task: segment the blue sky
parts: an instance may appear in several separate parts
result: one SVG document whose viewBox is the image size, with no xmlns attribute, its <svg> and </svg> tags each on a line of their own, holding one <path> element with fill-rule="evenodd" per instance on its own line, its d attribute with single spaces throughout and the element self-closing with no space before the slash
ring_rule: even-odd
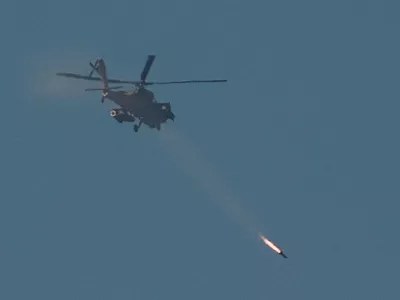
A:
<svg viewBox="0 0 400 300">
<path fill-rule="evenodd" d="M 3 106 L 0 130 L 2 137 L 0 178 L 2 195 L 0 203 L 0 299 L 111 299 L 175 299 L 361 299 L 396 298 L 400 243 L 398 236 L 399 162 L 398 128 L 400 51 L 398 1 L 234 1 L 150 1 L 38 1 L 3 1 L 0 10 L 0 32 L 3 39 L 0 59 Z M 100 103 L 100 93 L 85 93 L 84 88 L 99 84 L 54 77 L 55 72 L 89 73 L 88 63 L 101 56 L 105 59 L 110 76 L 133 80 L 139 77 L 148 53 L 157 55 L 148 80 L 172 80 L 226 78 L 227 84 L 179 85 L 152 88 L 158 100 L 171 102 L 177 118 L 160 132 L 144 128 L 136 135 L 129 124 L 118 124 L 109 116 L 110 102 Z M 283 248 L 290 259 L 284 260 L 262 244 L 249 228 L 252 223 L 263 233 Z"/>
</svg>

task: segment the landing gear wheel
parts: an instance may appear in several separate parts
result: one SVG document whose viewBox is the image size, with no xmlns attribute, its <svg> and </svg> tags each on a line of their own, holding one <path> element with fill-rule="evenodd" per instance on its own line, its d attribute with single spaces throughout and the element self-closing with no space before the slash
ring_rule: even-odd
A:
<svg viewBox="0 0 400 300">
<path fill-rule="evenodd" d="M 135 124 L 133 127 L 134 131 L 137 132 L 138 132 L 139 129 L 142 124 L 143 120 L 144 119 L 140 119 L 139 124 Z"/>
</svg>

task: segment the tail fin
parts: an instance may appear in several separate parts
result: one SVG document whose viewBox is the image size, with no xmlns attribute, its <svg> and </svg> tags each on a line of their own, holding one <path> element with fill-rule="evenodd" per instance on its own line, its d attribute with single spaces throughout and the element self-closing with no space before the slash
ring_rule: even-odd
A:
<svg viewBox="0 0 400 300">
<path fill-rule="evenodd" d="M 98 59 L 94 66 L 90 61 L 90 65 L 92 68 L 93 69 L 90 75 L 90 77 L 93 71 L 93 70 L 99 75 L 102 81 L 103 89 L 108 89 L 108 79 L 107 74 L 106 67 L 105 63 L 103 59 Z"/>
</svg>

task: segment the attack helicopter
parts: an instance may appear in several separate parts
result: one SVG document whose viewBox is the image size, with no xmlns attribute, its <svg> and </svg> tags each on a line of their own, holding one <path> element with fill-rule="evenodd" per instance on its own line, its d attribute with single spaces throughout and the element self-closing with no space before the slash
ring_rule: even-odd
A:
<svg viewBox="0 0 400 300">
<path fill-rule="evenodd" d="M 142 124 L 144 124 L 151 128 L 161 129 L 161 124 L 165 123 L 169 120 L 175 121 L 175 115 L 172 111 L 171 104 L 168 102 L 163 103 L 157 102 L 153 92 L 145 87 L 153 85 L 188 83 L 207 83 L 227 82 L 227 80 L 196 80 L 155 82 L 147 82 L 146 80 L 151 67 L 155 59 L 156 55 L 148 55 L 147 60 L 141 74 L 139 81 L 135 81 L 121 80 L 108 78 L 106 65 L 103 58 L 97 59 L 94 64 L 89 62 L 91 70 L 88 76 L 72 73 L 56 73 L 57 76 L 61 76 L 69 78 L 97 81 L 101 82 L 102 88 L 88 88 L 84 91 L 102 91 L 101 104 L 107 99 L 117 104 L 120 108 L 115 108 L 110 111 L 110 115 L 119 123 L 128 122 L 134 123 L 133 130 L 137 133 Z M 132 90 L 127 90 L 115 91 L 124 87 L 122 85 L 116 86 L 109 86 L 110 83 L 123 84 L 131 84 L 136 87 Z M 92 77 L 95 71 L 100 77 Z M 138 120 L 138 124 L 135 124 L 136 120 Z"/>
</svg>

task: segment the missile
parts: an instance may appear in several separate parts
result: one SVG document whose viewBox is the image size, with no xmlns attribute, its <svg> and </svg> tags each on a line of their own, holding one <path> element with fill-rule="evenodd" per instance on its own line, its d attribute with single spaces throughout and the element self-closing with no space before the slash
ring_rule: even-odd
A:
<svg viewBox="0 0 400 300">
<path fill-rule="evenodd" d="M 260 239 L 264 242 L 264 244 L 268 246 L 278 254 L 282 256 L 286 259 L 287 259 L 287 256 L 283 253 L 282 249 L 281 249 L 265 237 L 261 234 L 259 234 Z"/>
</svg>

